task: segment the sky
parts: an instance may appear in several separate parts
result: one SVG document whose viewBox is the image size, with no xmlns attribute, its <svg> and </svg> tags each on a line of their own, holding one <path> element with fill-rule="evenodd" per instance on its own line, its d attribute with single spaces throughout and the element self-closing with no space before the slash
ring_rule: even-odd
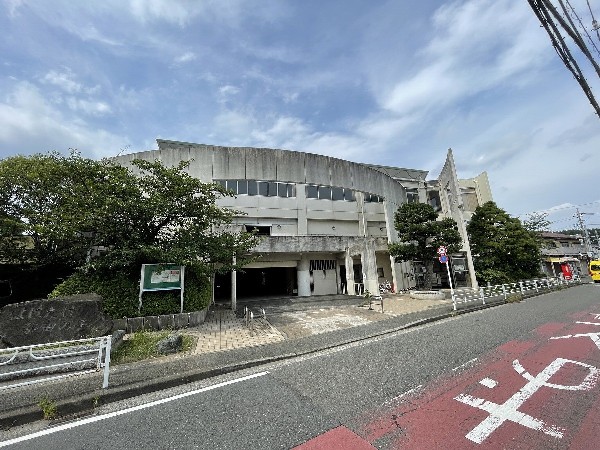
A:
<svg viewBox="0 0 600 450">
<path fill-rule="evenodd" d="M 0 157 L 76 149 L 86 157 L 99 158 L 157 148 L 156 138 L 224 146 L 279 148 L 327 155 L 357 162 L 427 170 L 434 180 L 442 169 L 448 148 L 452 148 L 459 178 L 468 178 L 487 171 L 495 203 L 512 215 L 524 219 L 532 212 L 547 212 L 553 230 L 575 228 L 577 208 L 590 229 L 600 224 L 600 122 L 581 89 L 552 48 L 550 41 L 526 0 L 389 1 L 381 0 L 90 0 L 3 0 L 0 4 L 0 138 Z M 592 22 L 585 0 L 570 0 L 585 25 Z M 600 91 L 600 79 L 580 60 L 594 92 Z M 594 14 L 600 18 L 600 0 L 588 0 Z"/>
</svg>

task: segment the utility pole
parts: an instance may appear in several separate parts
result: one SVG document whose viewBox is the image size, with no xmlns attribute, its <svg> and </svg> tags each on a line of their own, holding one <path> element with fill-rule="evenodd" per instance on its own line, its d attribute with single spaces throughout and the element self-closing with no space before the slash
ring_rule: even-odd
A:
<svg viewBox="0 0 600 450">
<path fill-rule="evenodd" d="M 588 258 L 590 258 L 592 255 L 589 236 L 587 229 L 583 220 L 582 215 L 587 214 L 593 214 L 591 213 L 584 213 L 580 212 L 578 208 L 576 210 L 576 217 L 578 221 L 579 226 L 582 232 L 584 241 L 584 244 Z"/>
</svg>

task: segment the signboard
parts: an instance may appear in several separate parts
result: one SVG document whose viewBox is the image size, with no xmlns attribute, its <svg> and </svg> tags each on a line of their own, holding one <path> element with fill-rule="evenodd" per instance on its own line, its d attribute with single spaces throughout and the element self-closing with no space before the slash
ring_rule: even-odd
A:
<svg viewBox="0 0 600 450">
<path fill-rule="evenodd" d="M 141 274 L 139 300 L 139 304 L 138 311 L 141 311 L 142 301 L 142 296 L 143 292 L 151 291 L 172 290 L 179 289 L 181 292 L 181 313 L 183 311 L 184 278 L 185 266 L 170 264 L 142 264 Z"/>
<path fill-rule="evenodd" d="M 440 246 L 437 250 L 438 255 L 446 255 L 447 251 L 447 248 L 444 246 Z"/>
<path fill-rule="evenodd" d="M 439 258 L 440 263 L 447 263 L 448 261 L 448 256 L 444 254 L 445 255 L 441 255 Z"/>
</svg>

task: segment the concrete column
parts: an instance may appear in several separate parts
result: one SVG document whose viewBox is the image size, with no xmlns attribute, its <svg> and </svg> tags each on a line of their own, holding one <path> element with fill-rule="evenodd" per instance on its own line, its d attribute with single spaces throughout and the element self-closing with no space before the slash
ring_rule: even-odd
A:
<svg viewBox="0 0 600 450">
<path fill-rule="evenodd" d="M 350 252 L 349 248 L 347 248 L 345 254 L 346 278 L 348 295 L 356 295 L 355 287 L 354 282 L 354 276 L 353 259 Z"/>
<path fill-rule="evenodd" d="M 237 274 L 236 270 L 232 270 L 231 277 L 231 307 L 234 312 L 237 308 Z M 236 262 L 236 258 L 234 255 L 233 260 L 234 265 Z"/>
<path fill-rule="evenodd" d="M 298 263 L 297 270 L 298 292 L 298 296 L 311 296 L 310 283 L 310 272 L 309 274 L 310 265 L 309 258 L 303 255 Z"/>
<path fill-rule="evenodd" d="M 305 236 L 308 234 L 307 225 L 307 213 L 306 190 L 306 184 L 302 184 L 298 183 L 296 187 L 296 194 L 297 216 L 297 223 L 298 229 L 297 234 L 300 236 Z"/>
<path fill-rule="evenodd" d="M 374 249 L 373 244 L 370 240 L 366 240 L 364 248 L 364 251 L 361 256 L 362 261 L 363 279 L 365 290 L 368 290 L 371 294 L 376 295 L 379 293 L 379 286 L 377 272 L 376 255 Z"/>
</svg>

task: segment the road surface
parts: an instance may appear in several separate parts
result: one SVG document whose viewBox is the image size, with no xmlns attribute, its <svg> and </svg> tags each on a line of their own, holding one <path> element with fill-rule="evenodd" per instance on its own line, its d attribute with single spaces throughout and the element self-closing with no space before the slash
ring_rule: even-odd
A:
<svg viewBox="0 0 600 450">
<path fill-rule="evenodd" d="M 593 449 L 600 424 L 600 286 L 583 285 L 514 303 L 463 315 L 407 331 L 363 341 L 316 354 L 261 367 L 98 408 L 96 414 L 79 421 L 59 424 L 36 424 L 0 435 L 0 448 L 23 449 L 125 449 L 136 448 L 176 449 L 327 449 L 410 448 L 513 449 Z"/>
</svg>

